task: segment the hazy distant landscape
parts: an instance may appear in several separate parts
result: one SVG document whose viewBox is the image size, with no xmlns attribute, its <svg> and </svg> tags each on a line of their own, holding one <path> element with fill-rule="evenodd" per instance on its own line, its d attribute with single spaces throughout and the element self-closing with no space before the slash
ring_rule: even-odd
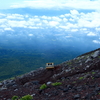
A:
<svg viewBox="0 0 100 100">
<path fill-rule="evenodd" d="M 74 47 L 70 46 L 65 46 L 65 47 L 61 45 L 62 46 L 60 46 L 56 44 L 55 46 L 50 44 L 45 46 L 41 47 L 43 46 L 39 46 L 33 45 L 32 47 L 24 46 L 27 48 L 25 49 L 22 44 L 22 47 L 24 48 L 19 48 L 18 50 L 18 47 L 11 48 L 12 46 L 8 48 L 9 47 L 4 47 L 0 49 L 0 80 L 3 80 L 8 78 L 15 77 L 15 76 L 23 74 L 33 70 L 35 70 L 40 67 L 44 67 L 45 69 L 45 64 L 48 62 L 54 62 L 55 65 L 59 64 L 63 62 L 74 58 L 85 52 L 91 50 L 89 49 L 93 49 L 94 48 L 86 49 L 88 48 L 83 49 Z"/>
<path fill-rule="evenodd" d="M 0 51 L 0 80 L 2 80 L 8 78 L 15 77 L 17 75 L 23 74 L 32 70 L 35 70 L 40 67 L 45 67 L 45 64 L 48 62 L 54 62 L 55 64 L 56 65 L 61 63 L 67 60 L 69 60 L 79 55 L 80 54 L 82 54 L 82 52 L 78 51 L 78 52 L 73 49 L 75 48 L 69 47 L 66 48 L 62 47 L 63 48 L 59 47 L 55 47 L 57 48 L 52 48 L 46 49 L 40 48 L 42 49 L 38 48 L 39 49 L 35 48 L 34 50 L 28 50 L 26 49 L 22 50 L 18 50 L 18 47 L 16 51 L 16 49 L 9 49 L 5 48 L 7 49 L 1 48 Z"/>
</svg>

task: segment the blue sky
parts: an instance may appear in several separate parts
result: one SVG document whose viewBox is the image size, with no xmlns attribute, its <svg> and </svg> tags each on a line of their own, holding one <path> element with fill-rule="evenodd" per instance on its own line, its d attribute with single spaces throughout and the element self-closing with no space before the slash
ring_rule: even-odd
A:
<svg viewBox="0 0 100 100">
<path fill-rule="evenodd" d="M 8 12 L 9 12 L 9 7 L 10 9 L 17 8 L 29 8 L 33 9 L 33 11 L 37 10 L 37 9 L 41 11 L 42 10 L 46 10 L 49 12 L 53 10 L 57 11 L 62 12 L 62 10 L 65 10 L 66 12 L 62 14 L 56 15 L 57 14 L 50 16 L 46 15 L 46 13 L 42 15 L 32 15 L 32 13 L 22 14 L 21 13 L 0 13 L 0 35 L 5 34 L 10 36 L 15 34 L 11 34 L 15 32 L 15 28 L 21 28 L 33 30 L 35 29 L 39 30 L 40 29 L 53 29 L 57 30 L 58 33 L 53 34 L 57 37 L 63 37 L 67 39 L 70 38 L 77 36 L 82 36 L 84 35 L 92 39 L 91 41 L 94 43 L 100 44 L 100 0 L 1 0 L 0 3 L 0 8 L 3 9 L 3 8 L 8 9 Z M 25 32 L 28 34 L 24 34 L 30 37 L 34 36 L 35 35 L 31 32 L 32 33 Z M 3 32 L 10 31 L 9 34 Z M 45 33 L 42 33 L 41 36 L 45 35 Z M 69 12 L 66 11 L 69 10 Z M 19 36 L 21 34 L 20 32 Z"/>
</svg>

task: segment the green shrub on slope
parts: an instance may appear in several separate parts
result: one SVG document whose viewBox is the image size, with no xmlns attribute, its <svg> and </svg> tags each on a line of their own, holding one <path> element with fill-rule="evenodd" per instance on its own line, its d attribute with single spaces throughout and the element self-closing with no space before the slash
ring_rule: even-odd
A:
<svg viewBox="0 0 100 100">
<path fill-rule="evenodd" d="M 40 89 L 44 89 L 48 87 L 47 86 L 44 82 L 44 84 L 40 86 Z"/>
<path fill-rule="evenodd" d="M 30 95 L 27 95 L 23 96 L 23 97 L 19 99 L 19 97 L 18 96 L 14 96 L 13 95 L 12 100 L 32 100 L 34 98 Z"/>
<path fill-rule="evenodd" d="M 56 82 L 51 84 L 54 86 L 57 86 L 63 84 L 60 82 Z"/>
</svg>

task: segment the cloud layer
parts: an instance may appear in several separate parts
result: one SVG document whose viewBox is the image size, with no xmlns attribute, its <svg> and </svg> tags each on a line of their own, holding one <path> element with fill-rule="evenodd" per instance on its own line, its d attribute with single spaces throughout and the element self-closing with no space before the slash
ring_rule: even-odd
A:
<svg viewBox="0 0 100 100">
<path fill-rule="evenodd" d="M 1 12 L 0 17 L 0 27 L 1 29 L 5 29 L 5 28 L 9 30 L 14 27 L 21 27 L 26 28 L 35 29 L 42 28 L 40 29 L 51 28 L 55 28 L 59 30 L 71 31 L 73 32 L 80 31 L 84 30 L 83 31 L 87 32 L 87 28 L 95 28 L 96 31 L 99 31 L 100 29 L 100 13 L 98 12 L 92 12 L 88 13 L 78 12 L 78 10 L 70 10 L 70 13 L 64 14 L 65 15 L 53 16 L 45 16 L 47 15 L 39 16 L 24 15 L 18 14 L 2 14 Z M 90 35 L 94 36 L 93 34 L 95 33 L 88 34 L 90 37 Z"/>
<path fill-rule="evenodd" d="M 71 9 L 69 8 L 76 9 L 89 9 L 96 10 L 100 10 L 100 0 L 26 0 L 28 1 L 24 1 L 22 4 L 18 3 L 11 5 L 12 8 L 23 8 L 28 7 L 38 9 Z"/>
</svg>

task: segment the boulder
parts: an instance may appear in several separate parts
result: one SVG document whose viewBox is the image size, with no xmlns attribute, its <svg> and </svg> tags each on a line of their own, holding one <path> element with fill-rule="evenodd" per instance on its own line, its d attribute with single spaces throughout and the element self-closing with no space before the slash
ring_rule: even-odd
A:
<svg viewBox="0 0 100 100">
<path fill-rule="evenodd" d="M 91 60 L 93 59 L 89 58 L 84 62 L 87 63 L 93 61 Z"/>
<path fill-rule="evenodd" d="M 98 50 L 99 51 L 95 51 L 91 56 L 94 58 L 100 55 L 100 51 Z"/>
<path fill-rule="evenodd" d="M 4 83 L 0 83 L 0 88 L 3 84 Z"/>
<path fill-rule="evenodd" d="M 1 86 L 0 91 L 5 90 L 7 90 L 7 88 L 3 87 L 2 88 Z"/>
</svg>

